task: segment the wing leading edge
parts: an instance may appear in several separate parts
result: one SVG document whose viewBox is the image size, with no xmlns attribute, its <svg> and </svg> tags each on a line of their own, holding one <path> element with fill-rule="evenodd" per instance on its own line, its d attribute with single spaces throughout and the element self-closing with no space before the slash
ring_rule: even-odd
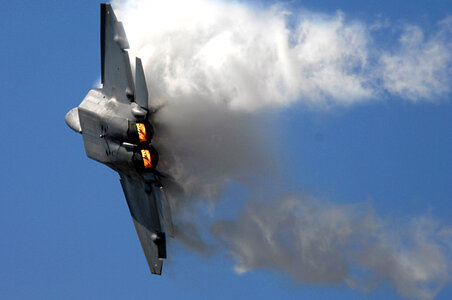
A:
<svg viewBox="0 0 452 300">
<path fill-rule="evenodd" d="M 101 79 L 103 86 L 103 91 L 107 96 L 116 98 L 117 102 L 130 103 L 133 99 L 135 93 L 128 52 L 129 45 L 122 23 L 118 21 L 110 4 L 106 3 L 101 3 Z"/>
</svg>

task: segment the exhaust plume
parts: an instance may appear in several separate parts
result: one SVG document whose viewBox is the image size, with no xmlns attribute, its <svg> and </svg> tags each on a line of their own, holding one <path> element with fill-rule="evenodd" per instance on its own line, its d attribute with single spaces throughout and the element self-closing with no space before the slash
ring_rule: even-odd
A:
<svg viewBox="0 0 452 300">
<path fill-rule="evenodd" d="M 413 24 L 404 28 L 394 48 L 378 49 L 371 33 L 383 29 L 387 26 L 368 25 L 357 21 L 348 21 L 341 12 L 329 15 L 301 10 L 290 12 L 283 6 L 257 8 L 236 2 L 197 0 L 191 1 L 173 0 L 163 1 L 119 0 L 112 3 L 119 18 L 123 22 L 129 40 L 131 57 L 142 57 L 152 105 L 161 107 L 155 115 L 156 145 L 160 154 L 160 167 L 173 178 L 164 183 L 175 214 L 177 239 L 191 249 L 207 254 L 213 249 L 205 240 L 196 217 L 199 205 L 213 205 L 222 194 L 226 183 L 236 182 L 253 194 L 262 190 L 262 182 L 275 181 L 282 166 L 276 161 L 278 152 L 276 140 L 278 111 L 299 104 L 316 109 L 328 109 L 377 100 L 386 95 L 396 95 L 408 101 L 436 101 L 450 92 L 450 80 L 452 73 L 452 24 L 450 16 L 438 24 L 435 34 L 428 34 Z M 395 230 L 376 215 L 370 207 L 325 204 L 315 200 L 292 196 L 279 199 L 249 202 L 236 220 L 215 221 L 209 235 L 225 247 L 237 262 L 235 270 L 240 273 L 257 268 L 283 272 L 301 283 L 324 284 L 343 284 L 367 290 L 388 279 L 402 296 L 430 299 L 450 280 L 450 239 L 452 230 L 440 227 L 428 218 L 419 218 Z M 351 271 L 355 267 L 365 271 L 361 277 Z"/>
</svg>

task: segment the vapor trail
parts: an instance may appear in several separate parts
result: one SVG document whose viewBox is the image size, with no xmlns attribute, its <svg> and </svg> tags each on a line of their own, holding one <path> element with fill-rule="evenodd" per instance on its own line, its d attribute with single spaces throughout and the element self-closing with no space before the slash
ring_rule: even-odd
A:
<svg viewBox="0 0 452 300">
<path fill-rule="evenodd" d="M 390 281 L 400 294 L 409 298 L 432 299 L 450 279 L 450 247 L 447 243 L 452 237 L 452 227 L 441 227 L 438 223 L 427 217 L 414 218 L 407 224 L 385 221 L 377 217 L 369 205 L 336 205 L 299 197 L 291 196 L 272 201 L 259 200 L 249 203 L 236 221 L 218 221 L 212 229 L 212 234 L 218 237 L 230 251 L 231 256 L 237 261 L 235 269 L 239 274 L 256 268 L 282 271 L 301 283 L 347 285 L 365 290 L 369 290 L 380 283 Z"/>
<path fill-rule="evenodd" d="M 427 34 L 419 27 L 410 24 L 400 29 L 399 39 L 391 49 L 379 49 L 371 34 L 385 26 L 347 20 L 341 12 L 329 15 L 301 10 L 292 13 L 283 6 L 256 8 L 236 2 L 197 0 L 141 1 L 114 1 L 115 11 L 124 24 L 131 48 L 131 57 L 138 56 L 143 59 L 152 105 L 163 105 L 156 115 L 157 146 L 161 155 L 161 167 L 175 179 L 165 184 L 177 217 L 178 239 L 190 248 L 206 252 L 208 248 L 197 229 L 195 203 L 215 203 L 227 182 L 239 182 L 252 194 L 261 189 L 263 181 L 272 181 L 271 174 L 278 173 L 275 153 L 281 152 L 272 141 L 278 132 L 272 116 L 296 103 L 321 110 L 380 100 L 388 95 L 396 95 L 408 101 L 438 101 L 450 92 L 450 80 L 452 76 L 452 17 L 439 22 L 434 34 Z M 211 230 L 212 236 L 225 246 L 237 262 L 236 271 L 243 272 L 256 268 L 279 270 L 303 283 L 342 284 L 366 289 L 388 279 L 401 295 L 426 299 L 433 298 L 450 279 L 450 242 L 451 230 L 440 227 L 428 218 L 417 218 L 399 230 L 393 230 L 369 208 L 327 204 L 303 197 L 287 197 L 279 199 L 250 202 L 236 220 L 218 221 Z M 349 271 L 356 267 L 365 271 L 366 278 Z"/>
</svg>

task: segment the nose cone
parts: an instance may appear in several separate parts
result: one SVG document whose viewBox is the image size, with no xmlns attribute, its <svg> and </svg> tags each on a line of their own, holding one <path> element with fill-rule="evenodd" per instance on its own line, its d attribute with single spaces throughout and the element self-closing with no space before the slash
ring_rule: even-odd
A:
<svg viewBox="0 0 452 300">
<path fill-rule="evenodd" d="M 82 133 L 82 130 L 80 124 L 78 112 L 78 108 L 73 108 L 66 114 L 65 119 L 66 124 L 73 130 L 78 133 Z"/>
</svg>

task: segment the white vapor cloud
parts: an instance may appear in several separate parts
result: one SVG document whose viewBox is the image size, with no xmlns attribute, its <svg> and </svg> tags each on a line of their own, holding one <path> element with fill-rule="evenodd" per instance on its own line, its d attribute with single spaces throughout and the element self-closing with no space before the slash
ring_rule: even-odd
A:
<svg viewBox="0 0 452 300">
<path fill-rule="evenodd" d="M 432 299 L 450 279 L 450 249 L 443 243 L 451 238 L 451 227 L 442 227 L 430 218 L 425 217 L 413 219 L 404 226 L 378 218 L 369 205 L 339 205 L 324 203 L 311 199 L 289 196 L 274 201 L 256 201 L 249 203 L 239 216 L 237 221 L 218 221 L 212 229 L 212 234 L 216 236 L 229 248 L 231 256 L 237 261 L 236 272 L 241 273 L 257 268 L 281 271 L 302 283 L 346 285 L 366 290 L 389 280 L 402 296 L 421 299 Z M 361 277 L 356 274 L 357 267 L 361 272 Z"/>
<path fill-rule="evenodd" d="M 452 75 L 452 17 L 448 17 L 439 24 L 440 30 L 431 36 L 427 38 L 422 29 L 417 26 L 406 26 L 404 31 L 399 40 L 400 45 L 397 49 L 390 51 L 384 52 L 380 58 L 380 62 L 382 70 L 383 85 L 390 92 L 411 100 L 416 101 L 423 99 L 432 101 L 443 94 L 450 92 L 450 83 Z"/>
<path fill-rule="evenodd" d="M 417 26 L 407 24 L 399 39 L 399 44 L 391 49 L 379 49 L 372 37 L 372 32 L 390 26 L 387 20 L 369 25 L 356 21 L 347 21 L 342 13 L 328 15 L 304 11 L 290 13 L 277 6 L 267 9 L 254 9 L 236 2 L 198 0 L 192 1 L 150 1 L 131 0 L 114 2 L 118 16 L 126 25 L 125 29 L 131 46 L 131 56 L 141 56 L 147 66 L 148 80 L 159 98 L 171 98 L 176 101 L 183 101 L 184 96 L 201 94 L 213 102 L 225 102 L 233 109 L 252 110 L 265 107 L 287 106 L 294 102 L 298 102 L 323 108 L 333 105 L 347 105 L 380 98 L 382 90 L 410 100 L 425 100 L 429 101 L 450 91 L 448 83 L 452 74 L 452 16 L 439 23 L 437 33 L 426 34 Z"/>
<path fill-rule="evenodd" d="M 360 23 L 347 24 L 340 13 L 332 16 L 309 14 L 303 15 L 295 29 L 287 28 L 287 12 L 276 9 L 255 11 L 242 4 L 213 1 L 130 1 L 118 6 L 116 10 L 126 25 L 126 30 L 131 47 L 131 54 L 143 57 L 148 68 L 151 86 L 163 97 L 177 99 L 200 94 L 214 102 L 226 102 L 232 109 L 251 110 L 270 106 L 286 106 L 296 101 L 317 105 L 332 104 L 346 105 L 373 97 L 373 91 L 367 84 L 367 29 Z"/>
<path fill-rule="evenodd" d="M 282 167 L 278 162 L 276 115 L 278 111 L 299 104 L 316 109 L 328 109 L 375 101 L 393 95 L 412 101 L 434 101 L 450 92 L 452 49 L 450 34 L 452 18 L 445 19 L 438 26 L 437 32 L 430 34 L 413 25 L 407 25 L 394 48 L 380 49 L 372 34 L 392 26 L 386 19 L 371 25 L 356 21 L 350 21 L 340 12 L 330 15 L 301 10 L 289 13 L 283 6 L 255 8 L 236 2 L 197 0 L 192 1 L 119 0 L 112 2 L 118 19 L 122 21 L 131 47 L 129 52 L 133 64 L 135 56 L 141 57 L 144 64 L 151 106 L 160 107 L 153 119 L 156 130 L 155 144 L 160 154 L 160 170 L 172 176 L 164 184 L 175 213 L 177 239 L 191 249 L 207 254 L 212 250 L 199 232 L 196 211 L 198 204 L 213 204 L 222 195 L 226 183 L 236 182 L 253 194 L 262 191 L 262 182 L 271 182 Z M 250 202 L 236 220 L 216 222 L 210 233 L 218 242 L 223 243 L 237 262 L 236 271 L 240 273 L 259 267 L 285 273 L 303 283 L 328 284 L 347 284 L 352 287 L 369 289 L 383 281 L 389 281 L 401 295 L 430 300 L 450 279 L 451 229 L 439 227 L 428 218 L 419 218 L 394 230 L 368 207 L 362 207 L 327 204 L 302 197 L 286 197 L 281 200 Z M 357 266 L 366 274 L 360 276 L 350 271 Z"/>
</svg>

